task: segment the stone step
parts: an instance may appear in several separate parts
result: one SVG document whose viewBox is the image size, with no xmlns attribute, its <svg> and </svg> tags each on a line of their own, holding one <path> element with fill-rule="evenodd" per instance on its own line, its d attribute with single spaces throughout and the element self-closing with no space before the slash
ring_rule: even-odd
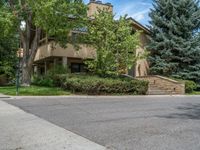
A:
<svg viewBox="0 0 200 150">
<path fill-rule="evenodd" d="M 149 84 L 149 90 L 161 90 L 168 91 L 172 91 L 172 89 L 167 86 L 163 85 L 151 84 Z"/>
<path fill-rule="evenodd" d="M 156 85 L 149 85 L 150 90 L 151 89 L 155 88 L 156 89 L 161 89 L 166 90 L 166 86 Z"/>
<path fill-rule="evenodd" d="M 153 76 L 140 77 L 137 79 L 141 80 L 145 80 L 149 82 L 149 86 L 148 93 L 150 95 L 169 95 L 184 94 L 184 84 L 168 78 L 156 75 L 151 75 Z"/>
<path fill-rule="evenodd" d="M 170 92 L 174 92 L 171 90 L 159 89 L 150 89 L 147 91 L 159 91 L 157 92 L 161 91 Z"/>
<path fill-rule="evenodd" d="M 169 95 L 174 93 L 174 92 L 170 90 L 160 89 L 149 89 L 148 92 L 149 95 Z"/>
<path fill-rule="evenodd" d="M 173 91 L 170 89 L 168 89 L 164 87 L 149 87 L 149 90 L 158 90 L 169 91 Z"/>
<path fill-rule="evenodd" d="M 156 88 L 150 88 L 147 90 L 152 91 L 160 91 L 173 92 L 172 90 L 168 89 Z"/>
<path fill-rule="evenodd" d="M 149 87 L 159 87 L 157 88 L 162 87 L 164 86 L 159 85 L 149 85 Z"/>
<path fill-rule="evenodd" d="M 176 94 L 169 93 L 157 92 L 151 92 L 153 93 L 148 93 L 148 95 L 174 95 Z"/>
<path fill-rule="evenodd" d="M 151 95 L 169 95 L 173 94 L 173 92 L 161 91 L 157 91 L 159 90 L 155 91 L 149 91 L 148 94 Z"/>
</svg>

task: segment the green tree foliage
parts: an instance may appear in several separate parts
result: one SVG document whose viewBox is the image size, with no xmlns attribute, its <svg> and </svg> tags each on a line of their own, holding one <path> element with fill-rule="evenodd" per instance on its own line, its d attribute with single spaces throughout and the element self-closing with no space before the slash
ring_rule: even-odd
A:
<svg viewBox="0 0 200 150">
<path fill-rule="evenodd" d="M 17 51 L 16 51 L 18 47 L 18 41 L 17 37 L 12 37 L 14 36 L 16 35 L 14 35 L 11 37 L 12 36 L 0 37 L 0 74 L 5 74 L 9 76 L 9 77 L 13 77 L 15 73 L 16 62 L 17 58 L 16 59 L 17 54 Z"/>
<path fill-rule="evenodd" d="M 16 66 L 16 52 L 19 44 L 18 39 L 15 28 L 14 27 L 12 23 L 14 18 L 13 18 L 12 14 L 8 13 L 3 13 L 3 11 L 0 11 L 0 74 L 4 74 L 8 76 L 9 77 L 13 77 L 15 72 L 14 69 Z M 2 7 L 2 1 L 0 4 L 0 9 L 4 9 Z"/>
<path fill-rule="evenodd" d="M 87 63 L 89 70 L 101 75 L 108 74 L 117 74 L 126 73 L 128 69 L 129 69 L 133 66 L 137 59 L 136 53 L 136 49 L 139 44 L 139 32 L 133 33 L 133 28 L 132 30 L 131 23 L 127 20 L 126 16 L 122 17 L 121 16 L 119 20 L 114 20 L 114 15 L 110 12 L 106 10 L 99 10 L 98 14 L 95 15 L 93 20 L 88 23 L 88 32 L 87 37 L 86 35 L 89 44 L 96 49 L 96 59 L 88 61 L 86 61 L 86 65 Z"/>
<path fill-rule="evenodd" d="M 23 49 L 23 56 L 22 67 L 23 65 L 22 72 L 22 85 L 30 85 L 31 79 L 31 74 L 33 62 L 39 45 L 39 41 L 43 30 L 48 36 L 53 37 L 60 45 L 65 46 L 69 41 L 68 37 L 69 33 L 72 29 L 82 27 L 84 23 L 84 19 L 86 15 L 87 8 L 86 7 L 81 0 L 1 0 L 0 6 L 0 13 L 3 14 L 7 24 L 4 24 L 4 31 L 8 31 L 10 27 L 14 26 L 18 33 L 19 34 Z M 0 20 L 2 20 L 2 15 L 0 16 Z"/>
<path fill-rule="evenodd" d="M 153 5 L 155 7 L 151 11 L 150 16 L 152 20 L 150 22 L 151 26 L 150 27 L 152 34 L 152 40 L 150 44 L 148 49 L 152 50 L 151 51 L 151 57 L 149 58 L 151 66 L 151 74 L 159 74 L 167 76 L 172 76 L 178 78 L 194 80 L 196 81 L 200 81 L 200 44 L 199 40 L 200 18 L 200 12 L 199 1 L 195 0 L 154 0 Z"/>
</svg>

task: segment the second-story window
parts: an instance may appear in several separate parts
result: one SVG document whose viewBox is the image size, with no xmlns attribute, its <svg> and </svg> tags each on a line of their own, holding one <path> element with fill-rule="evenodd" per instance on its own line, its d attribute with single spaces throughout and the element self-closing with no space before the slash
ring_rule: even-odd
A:
<svg viewBox="0 0 200 150">
<path fill-rule="evenodd" d="M 131 35 L 133 35 L 137 32 L 135 31 L 137 30 L 133 29 L 132 28 Z"/>
<path fill-rule="evenodd" d="M 73 43 L 77 42 L 78 38 L 78 34 L 80 34 L 76 32 L 72 32 L 72 41 Z"/>
</svg>

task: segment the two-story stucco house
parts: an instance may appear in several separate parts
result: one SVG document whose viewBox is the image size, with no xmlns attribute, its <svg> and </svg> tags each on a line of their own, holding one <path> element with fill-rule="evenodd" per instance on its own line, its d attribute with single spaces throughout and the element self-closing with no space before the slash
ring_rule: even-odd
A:
<svg viewBox="0 0 200 150">
<path fill-rule="evenodd" d="M 95 49 L 84 44 L 80 44 L 80 48 L 78 51 L 73 47 L 74 46 L 70 44 L 69 43 L 65 49 L 56 44 L 53 40 L 46 37 L 45 37 L 40 40 L 40 46 L 37 52 L 34 62 L 34 72 L 38 74 L 43 74 L 47 73 L 48 70 L 57 65 L 62 65 L 68 68 L 69 71 L 73 73 L 78 72 L 84 72 L 85 70 L 83 61 L 85 60 L 83 59 L 92 59 L 96 57 Z M 140 36 L 140 46 L 137 50 L 138 55 L 139 54 L 144 52 L 145 47 L 148 42 L 150 31 L 145 27 L 133 19 L 129 18 L 131 20 L 132 24 L 133 30 L 141 30 L 142 32 Z M 92 17 L 94 14 L 98 12 L 98 9 L 106 9 L 112 12 L 113 12 L 113 6 L 109 3 L 105 3 L 105 4 L 100 1 L 90 0 L 89 4 L 88 5 L 88 17 Z M 146 60 L 139 60 L 135 66 L 134 63 L 132 69 L 126 73 L 132 76 L 146 76 L 148 73 L 148 68 L 149 68 L 148 64 Z M 72 31 L 71 34 L 76 34 L 77 31 Z"/>
</svg>

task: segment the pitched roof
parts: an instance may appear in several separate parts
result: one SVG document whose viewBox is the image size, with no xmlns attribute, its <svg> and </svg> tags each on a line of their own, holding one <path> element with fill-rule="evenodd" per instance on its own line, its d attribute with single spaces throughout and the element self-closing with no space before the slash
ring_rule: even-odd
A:
<svg viewBox="0 0 200 150">
<path fill-rule="evenodd" d="M 146 33 L 150 34 L 151 32 L 148 28 L 144 26 L 140 23 L 131 17 L 127 19 L 129 20 L 135 25 L 146 32 Z"/>
</svg>

